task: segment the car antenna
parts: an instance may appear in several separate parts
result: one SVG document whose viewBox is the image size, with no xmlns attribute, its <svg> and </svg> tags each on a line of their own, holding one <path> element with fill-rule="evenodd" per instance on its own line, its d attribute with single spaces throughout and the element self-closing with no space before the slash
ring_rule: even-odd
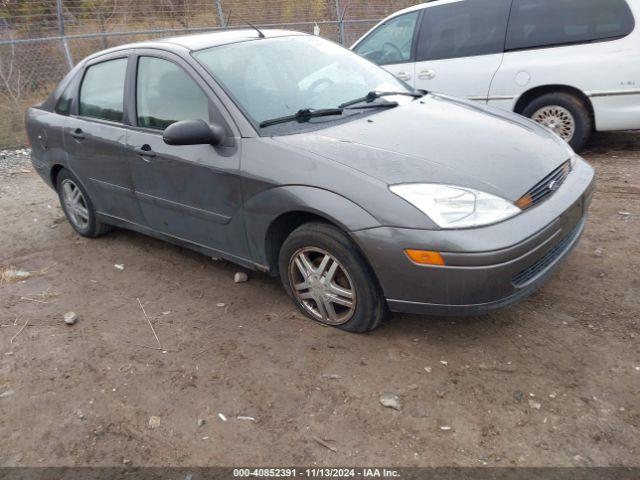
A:
<svg viewBox="0 0 640 480">
<path fill-rule="evenodd" d="M 258 33 L 259 38 L 266 38 L 265 34 L 258 28 L 248 21 L 239 15 L 236 14 L 237 17 L 239 17 L 241 21 L 245 23 L 253 29 Z M 226 26 L 224 27 L 228 28 L 229 27 L 229 23 L 231 16 L 231 11 L 227 19 Z"/>
<path fill-rule="evenodd" d="M 265 38 L 265 34 L 259 29 L 255 26 L 249 22 L 245 20 L 245 23 L 258 32 L 258 36 L 261 38 Z"/>
<path fill-rule="evenodd" d="M 252 24 L 239 15 L 235 14 L 240 18 L 240 20 L 248 25 L 253 29 L 257 31 L 258 33 L 259 38 L 265 38 L 265 34 L 262 31 Z M 224 28 L 228 30 L 231 18 L 233 11 L 233 10 L 230 10 L 225 23 Z"/>
</svg>

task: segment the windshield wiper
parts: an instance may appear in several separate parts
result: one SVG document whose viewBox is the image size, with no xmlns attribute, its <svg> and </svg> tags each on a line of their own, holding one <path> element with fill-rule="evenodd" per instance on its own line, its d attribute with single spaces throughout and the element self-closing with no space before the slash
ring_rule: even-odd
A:
<svg viewBox="0 0 640 480">
<path fill-rule="evenodd" d="M 320 109 L 316 110 L 306 108 L 308 109 L 302 109 L 295 113 L 295 114 L 262 121 L 259 125 L 262 128 L 277 124 L 290 122 L 292 121 L 296 121 L 300 123 L 306 122 L 313 118 L 325 116 L 341 115 L 345 109 L 341 108 L 334 108 Z"/>
<path fill-rule="evenodd" d="M 388 102 L 386 103 L 367 104 L 363 105 L 353 106 L 343 107 L 346 109 L 362 109 L 385 108 L 393 108 L 399 106 L 398 102 Z"/>
<path fill-rule="evenodd" d="M 387 96 L 393 96 L 397 95 L 410 96 L 414 98 L 420 98 L 424 96 L 424 95 L 418 92 L 397 92 L 389 91 L 385 92 L 371 91 L 367 95 L 341 104 L 338 108 L 345 108 L 349 106 L 355 105 L 363 102 L 370 103 L 379 98 Z"/>
</svg>

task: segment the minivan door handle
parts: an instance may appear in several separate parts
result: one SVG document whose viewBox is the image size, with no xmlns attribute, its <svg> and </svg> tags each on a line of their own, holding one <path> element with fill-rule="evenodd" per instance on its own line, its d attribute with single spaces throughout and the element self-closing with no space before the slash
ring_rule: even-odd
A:
<svg viewBox="0 0 640 480">
<path fill-rule="evenodd" d="M 83 129 L 77 128 L 71 134 L 72 137 L 77 140 L 81 140 L 85 139 L 85 136 L 82 130 Z"/>
<path fill-rule="evenodd" d="M 430 80 L 435 78 L 436 74 L 435 70 L 429 69 L 425 69 L 427 70 L 423 70 L 419 73 L 418 78 L 422 80 Z"/>
<path fill-rule="evenodd" d="M 401 71 L 402 72 L 397 72 L 395 75 L 397 78 L 403 81 L 408 81 L 411 79 L 411 75 L 409 72 Z"/>
<path fill-rule="evenodd" d="M 141 147 L 137 147 L 133 150 L 139 155 L 146 161 L 148 161 L 148 158 L 152 158 L 156 156 L 156 153 L 151 149 L 150 145 L 146 144 Z"/>
</svg>

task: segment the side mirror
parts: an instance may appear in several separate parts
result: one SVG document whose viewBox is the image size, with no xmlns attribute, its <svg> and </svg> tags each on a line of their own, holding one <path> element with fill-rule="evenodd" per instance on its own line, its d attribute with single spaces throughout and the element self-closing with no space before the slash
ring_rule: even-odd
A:
<svg viewBox="0 0 640 480">
<path fill-rule="evenodd" d="M 185 120 L 174 123 L 165 129 L 163 135 L 163 139 L 166 144 L 176 146 L 209 144 L 215 146 L 221 145 L 226 136 L 224 128 L 218 124 L 209 124 L 203 120 Z"/>
</svg>

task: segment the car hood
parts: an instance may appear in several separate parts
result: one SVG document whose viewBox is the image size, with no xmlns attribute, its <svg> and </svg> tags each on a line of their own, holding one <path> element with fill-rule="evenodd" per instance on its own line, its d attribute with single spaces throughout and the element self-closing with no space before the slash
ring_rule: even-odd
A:
<svg viewBox="0 0 640 480">
<path fill-rule="evenodd" d="M 390 185 L 404 183 L 440 183 L 464 186 L 477 189 L 515 201 L 527 191 L 570 157 L 573 153 L 566 143 L 546 129 L 519 115 L 463 100 L 439 95 L 428 95 L 420 100 L 317 131 L 277 137 L 275 140 L 349 166 Z"/>
</svg>

